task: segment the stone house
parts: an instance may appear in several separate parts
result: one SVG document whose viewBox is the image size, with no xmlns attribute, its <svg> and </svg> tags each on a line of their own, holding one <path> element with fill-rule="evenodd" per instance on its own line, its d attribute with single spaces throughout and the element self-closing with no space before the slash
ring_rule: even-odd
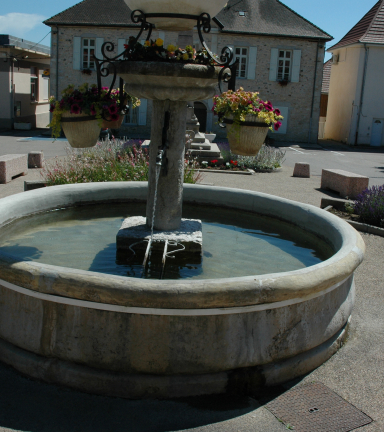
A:
<svg viewBox="0 0 384 432">
<path fill-rule="evenodd" d="M 327 50 L 332 54 L 332 63 L 329 88 L 329 96 L 325 129 L 325 138 L 343 142 L 352 145 L 384 146 L 384 88 L 383 84 L 384 68 L 384 0 L 380 0 L 372 8 L 337 44 Z"/>
<path fill-rule="evenodd" d="M 279 132 L 273 134 L 273 138 L 281 141 L 316 142 L 318 134 L 322 72 L 326 44 L 332 37 L 277 0 L 229 0 L 228 4 L 212 21 L 212 31 L 204 37 L 213 52 L 218 53 L 227 45 L 232 47 L 240 63 L 237 73 L 237 88 L 241 86 L 247 90 L 258 91 L 264 100 L 271 100 L 282 112 L 285 118 Z M 51 62 L 52 94 L 56 96 L 69 84 L 79 85 L 84 82 L 96 82 L 96 74 L 90 55 L 94 52 L 99 57 L 101 46 L 106 40 L 115 43 L 114 55 L 122 52 L 129 36 L 137 34 L 137 27 L 131 21 L 131 12 L 122 0 L 86 0 L 45 21 L 52 29 L 52 57 Z M 127 115 L 122 133 L 128 136 L 138 134 L 143 137 L 150 136 L 151 101 L 142 100 L 141 108 Z M 225 132 L 219 128 L 211 111 L 212 100 L 195 101 L 195 109 L 201 125 L 201 131 L 212 131 L 225 138 Z M 161 37 L 166 43 L 180 44 L 184 37 L 191 37 L 196 50 L 202 47 L 196 30 L 191 34 L 179 34 L 172 32 L 154 31 L 152 38 Z"/>
<path fill-rule="evenodd" d="M 38 44 L 8 35 L 0 35 L 0 129 L 8 129 L 24 127 L 32 128 L 39 127 L 45 128 L 48 124 L 50 119 L 49 112 L 50 80 L 49 76 L 50 60 L 50 47 Z"/>
</svg>

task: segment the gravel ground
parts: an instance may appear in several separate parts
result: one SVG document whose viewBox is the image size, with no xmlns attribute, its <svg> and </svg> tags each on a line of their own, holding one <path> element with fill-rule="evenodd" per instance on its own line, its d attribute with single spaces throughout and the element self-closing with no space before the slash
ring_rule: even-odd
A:
<svg viewBox="0 0 384 432">
<path fill-rule="evenodd" d="M 356 272 L 357 295 L 348 342 L 339 352 L 323 365 L 302 379 L 258 396 L 254 399 L 221 397 L 196 398 L 174 401 L 133 401 L 90 395 L 31 380 L 22 376 L 7 366 L 0 365 L 0 431 L 67 432 L 104 432 L 109 431 L 150 432 L 181 431 L 222 432 L 277 432 L 287 430 L 263 405 L 269 400 L 293 385 L 316 381 L 322 382 L 341 396 L 374 419 L 373 423 L 358 430 L 364 432 L 384 432 L 384 298 L 383 294 L 384 238 L 362 233 L 367 248 L 366 259 Z M 292 178 L 293 168 L 285 166 L 280 172 L 250 176 L 204 173 L 200 183 L 251 190 L 268 193 L 301 202 L 319 206 L 322 197 L 337 195 L 320 191 L 320 176 L 307 179 Z M 5 185 L 0 185 L 0 198 L 22 191 L 24 180 L 40 179 L 40 170 L 29 170 L 28 177 L 20 177 Z"/>
</svg>

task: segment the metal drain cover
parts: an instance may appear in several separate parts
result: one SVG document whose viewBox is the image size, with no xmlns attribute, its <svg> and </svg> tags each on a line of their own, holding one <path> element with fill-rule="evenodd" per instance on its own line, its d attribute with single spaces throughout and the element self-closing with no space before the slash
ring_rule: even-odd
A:
<svg viewBox="0 0 384 432">
<path fill-rule="evenodd" d="M 372 422 L 373 420 L 321 383 L 313 383 L 301 386 L 287 392 L 266 405 L 266 408 L 288 427 L 296 432 L 348 432 Z"/>
</svg>

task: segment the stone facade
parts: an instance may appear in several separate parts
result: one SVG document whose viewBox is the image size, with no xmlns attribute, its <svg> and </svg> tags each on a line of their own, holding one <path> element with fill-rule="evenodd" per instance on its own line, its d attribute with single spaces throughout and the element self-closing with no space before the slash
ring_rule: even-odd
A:
<svg viewBox="0 0 384 432">
<path fill-rule="evenodd" d="M 282 127 L 280 133 L 271 133 L 272 138 L 279 141 L 317 142 L 322 78 L 322 70 L 324 55 L 324 43 L 313 39 L 264 36 L 222 33 L 217 29 L 212 29 L 212 33 L 206 36 L 206 41 L 213 51 L 219 53 L 225 45 L 248 48 L 257 47 L 255 79 L 238 78 L 236 86 L 252 91 L 259 91 L 262 98 L 266 100 L 271 100 L 274 106 L 279 107 L 285 117 L 286 127 Z M 102 38 L 115 44 L 115 49 L 110 55 L 117 54 L 119 39 L 125 39 L 136 33 L 136 29 L 114 27 L 61 26 L 58 35 L 52 27 L 51 88 L 51 94 L 57 96 L 69 84 L 79 85 L 85 82 L 96 83 L 96 72 L 86 76 L 81 70 L 73 69 L 74 47 L 74 37 Z M 298 82 L 289 82 L 284 86 L 275 80 L 270 80 L 271 54 L 273 48 L 288 50 L 299 50 L 301 54 L 300 70 L 298 76 Z M 141 124 L 123 124 L 120 135 L 131 136 L 149 137 L 152 105 L 150 100 L 148 104 L 144 103 L 140 113 Z M 217 139 L 225 138 L 225 131 L 218 126 L 211 111 L 212 101 L 202 101 L 207 109 L 206 132 L 212 131 L 217 134 Z M 178 33 L 153 31 L 152 39 L 159 37 L 165 40 L 165 45 L 178 42 Z M 193 36 L 193 42 L 198 50 L 200 43 L 196 32 Z M 56 73 L 56 57 L 58 51 L 58 63 L 59 76 Z M 104 79 L 103 84 L 109 84 L 108 79 Z M 223 91 L 228 87 L 223 83 Z"/>
</svg>

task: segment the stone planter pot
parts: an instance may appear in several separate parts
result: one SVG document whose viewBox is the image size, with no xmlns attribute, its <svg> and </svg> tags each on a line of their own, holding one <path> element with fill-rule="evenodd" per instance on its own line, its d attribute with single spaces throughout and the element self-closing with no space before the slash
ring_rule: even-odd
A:
<svg viewBox="0 0 384 432">
<path fill-rule="evenodd" d="M 162 62 L 136 62 L 125 61 L 116 64 L 118 74 L 126 83 L 124 88 L 126 92 L 139 98 L 144 98 L 154 100 L 188 101 L 193 100 L 204 100 L 213 97 L 215 93 L 219 74 L 222 68 L 210 66 L 194 64 L 186 64 Z"/>
<path fill-rule="evenodd" d="M 211 0 L 208 2 L 204 0 L 194 0 L 196 1 L 184 0 L 173 1 L 165 0 L 125 0 L 125 2 L 132 11 L 137 9 L 147 14 L 152 13 L 184 14 L 199 15 L 204 12 L 209 14 L 212 19 L 226 4 L 228 0 Z M 148 21 L 156 25 L 156 29 L 165 30 L 192 30 L 196 24 L 196 20 L 176 18 L 163 17 L 161 18 L 148 18 Z"/>
<path fill-rule="evenodd" d="M 65 135 L 72 148 L 82 148 L 93 147 L 97 142 L 100 132 L 100 128 L 99 121 L 93 116 L 78 114 L 72 114 L 68 112 L 62 114 L 61 124 Z"/>
<path fill-rule="evenodd" d="M 118 129 L 121 127 L 124 117 L 124 115 L 120 115 L 118 120 L 115 121 L 111 120 L 103 120 L 102 127 L 102 129 Z"/>
<path fill-rule="evenodd" d="M 260 150 L 265 141 L 269 128 L 267 124 L 262 122 L 255 116 L 246 116 L 246 121 L 239 124 L 234 124 L 232 119 L 228 118 L 224 119 L 224 121 L 227 125 L 227 137 L 230 147 L 231 152 L 238 155 L 247 156 L 256 156 Z"/>
</svg>

